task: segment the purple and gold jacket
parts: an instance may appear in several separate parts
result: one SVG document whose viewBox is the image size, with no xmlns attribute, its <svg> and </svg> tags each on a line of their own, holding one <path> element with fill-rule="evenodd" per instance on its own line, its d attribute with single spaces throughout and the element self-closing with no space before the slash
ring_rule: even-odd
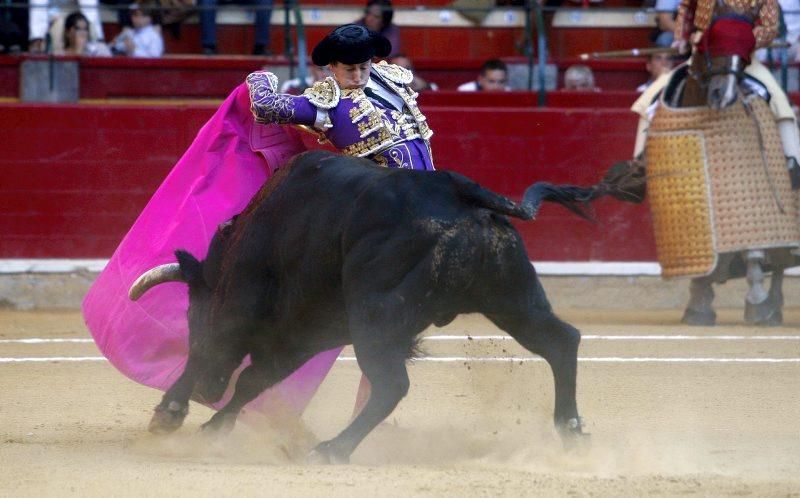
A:
<svg viewBox="0 0 800 498">
<path fill-rule="evenodd" d="M 433 133 L 416 103 L 417 94 L 408 86 L 414 75 L 404 68 L 382 61 L 372 66 L 369 85 L 364 89 L 341 89 L 335 79 L 330 77 L 316 83 L 299 96 L 276 93 L 277 77 L 270 72 L 254 72 L 247 77 L 247 84 L 250 92 L 251 108 L 257 122 L 304 125 L 312 127 L 344 154 L 368 158 L 383 166 L 423 170 L 434 170 L 429 141 Z M 380 98 L 381 94 L 394 96 L 391 100 Z M 378 87 L 379 94 L 370 90 Z"/>
</svg>

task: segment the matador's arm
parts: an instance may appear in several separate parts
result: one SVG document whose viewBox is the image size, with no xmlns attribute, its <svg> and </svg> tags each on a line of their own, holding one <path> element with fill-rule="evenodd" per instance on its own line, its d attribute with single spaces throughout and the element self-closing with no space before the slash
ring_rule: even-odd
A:
<svg viewBox="0 0 800 498">
<path fill-rule="evenodd" d="M 257 123 L 294 124 L 312 126 L 320 130 L 324 130 L 327 119 L 327 107 L 316 100 L 311 92 L 307 91 L 303 95 L 297 96 L 275 92 L 279 81 L 274 74 L 264 71 L 260 71 L 249 74 L 246 80 L 249 91 L 252 112 Z"/>
</svg>

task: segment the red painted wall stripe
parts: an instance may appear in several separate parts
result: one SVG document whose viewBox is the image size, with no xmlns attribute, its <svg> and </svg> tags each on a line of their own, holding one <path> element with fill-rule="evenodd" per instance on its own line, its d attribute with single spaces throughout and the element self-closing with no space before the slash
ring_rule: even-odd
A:
<svg viewBox="0 0 800 498">
<path fill-rule="evenodd" d="M 153 192 L 214 110 L 213 106 L 32 105 L 2 104 L 0 110 L 0 172 L 0 258 L 108 258 Z M 457 171 L 502 194 L 518 198 L 529 184 L 539 180 L 563 183 L 587 184 L 596 182 L 613 161 L 629 157 L 633 146 L 636 117 L 628 110 L 595 110 L 426 107 L 425 111 L 435 133 L 432 143 L 437 168 Z M 559 206 L 545 206 L 537 220 L 518 224 L 533 260 L 566 261 L 651 261 L 656 259 L 647 206 L 632 206 L 610 200 L 595 203 L 597 224 L 585 223 Z"/>
</svg>

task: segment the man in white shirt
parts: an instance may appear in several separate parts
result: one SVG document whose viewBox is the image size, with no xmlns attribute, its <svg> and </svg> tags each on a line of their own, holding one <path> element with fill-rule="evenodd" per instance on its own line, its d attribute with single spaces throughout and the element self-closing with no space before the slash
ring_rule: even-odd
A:
<svg viewBox="0 0 800 498">
<path fill-rule="evenodd" d="M 483 91 L 487 92 L 506 91 L 511 90 L 507 85 L 508 73 L 507 66 L 500 59 L 490 59 L 481 66 L 477 80 L 465 83 L 461 85 L 456 89 L 459 91 Z"/>
</svg>

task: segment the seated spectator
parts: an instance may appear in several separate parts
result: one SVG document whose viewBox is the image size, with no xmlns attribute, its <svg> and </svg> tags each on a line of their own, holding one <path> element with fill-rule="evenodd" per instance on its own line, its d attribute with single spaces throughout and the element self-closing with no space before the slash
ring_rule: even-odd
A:
<svg viewBox="0 0 800 498">
<path fill-rule="evenodd" d="M 438 86 L 434 83 L 426 80 L 418 76 L 410 59 L 401 53 L 390 60 L 391 63 L 409 70 L 413 73 L 413 80 L 409 86 L 416 92 L 429 91 L 434 91 L 438 90 Z"/>
<path fill-rule="evenodd" d="M 21 52 L 25 39 L 20 26 L 14 20 L 10 11 L 6 17 L 5 9 L 0 9 L 0 54 L 9 53 L 17 53 Z"/>
<path fill-rule="evenodd" d="M 161 57 L 164 52 L 164 44 L 159 25 L 159 12 L 151 7 L 146 7 L 135 4 L 131 4 L 130 9 L 132 27 L 125 27 L 112 44 L 112 51 L 116 54 L 138 57 L 147 57 L 152 58 Z"/>
<path fill-rule="evenodd" d="M 673 60 L 671 55 L 667 53 L 656 53 L 648 55 L 646 66 L 649 75 L 648 81 L 638 86 L 636 90 L 641 93 L 645 90 L 655 81 L 661 76 L 667 74 L 672 70 L 673 64 Z"/>
<path fill-rule="evenodd" d="M 74 12 L 67 16 L 63 25 L 62 42 L 62 46 L 57 47 L 54 42 L 53 52 L 57 55 L 98 56 L 111 56 L 111 51 L 105 43 L 90 40 L 90 24 L 86 16 L 79 12 Z"/>
<path fill-rule="evenodd" d="M 507 66 L 500 59 L 489 59 L 481 66 L 479 74 L 476 81 L 467 82 L 457 87 L 457 91 L 484 91 L 488 92 L 503 91 L 508 91 L 511 89 L 507 86 L 508 74 Z"/>
<path fill-rule="evenodd" d="M 59 36 L 63 28 L 63 23 L 57 20 L 62 19 L 71 12 L 77 10 L 83 15 L 91 27 L 92 31 L 89 35 L 89 42 L 103 42 L 105 38 L 102 29 L 102 25 L 99 13 L 98 0 L 40 0 L 30 0 L 29 19 L 29 52 L 43 52 L 48 49 L 46 37 L 48 33 L 53 34 L 51 30 L 54 26 Z M 60 49 L 60 39 L 51 39 L 53 53 Z"/>
<path fill-rule="evenodd" d="M 270 23 L 272 12 L 273 0 L 197 0 L 201 27 L 201 39 L 203 54 L 208 55 L 217 54 L 216 16 L 218 4 L 246 4 L 255 6 L 255 18 L 254 23 L 255 37 L 252 55 L 269 55 L 273 53 L 269 50 L 270 38 Z"/>
<path fill-rule="evenodd" d="M 592 70 L 588 66 L 582 65 L 573 65 L 568 67 L 564 75 L 564 90 L 571 91 L 600 91 L 599 88 L 595 86 L 595 80 Z"/>
<path fill-rule="evenodd" d="M 655 6 L 656 16 L 656 31 L 653 40 L 654 44 L 659 47 L 670 47 L 674 38 L 675 20 L 678 10 L 679 0 L 656 0 Z"/>
<path fill-rule="evenodd" d="M 285 81 L 280 88 L 280 93 L 285 93 L 295 95 L 299 95 L 307 88 L 313 85 L 314 82 L 320 81 L 330 75 L 326 67 L 320 67 L 310 63 L 307 67 L 307 73 L 305 79 L 305 84 L 301 84 L 300 78 L 295 78 Z"/>
<path fill-rule="evenodd" d="M 392 47 L 388 58 L 394 57 L 401 52 L 401 43 L 398 26 L 392 23 L 393 15 L 393 10 L 391 0 L 368 0 L 367 4 L 365 8 L 363 18 L 355 23 L 363 26 L 386 37 L 390 42 Z"/>
</svg>

